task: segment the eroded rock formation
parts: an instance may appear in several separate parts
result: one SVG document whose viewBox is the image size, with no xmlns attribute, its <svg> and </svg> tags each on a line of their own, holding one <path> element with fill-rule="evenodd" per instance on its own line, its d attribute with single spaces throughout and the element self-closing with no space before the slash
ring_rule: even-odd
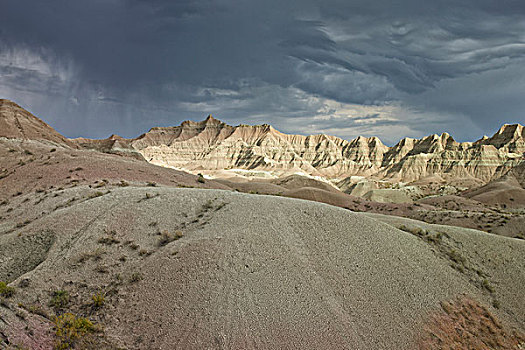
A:
<svg viewBox="0 0 525 350">
<path fill-rule="evenodd" d="M 457 142 L 448 134 L 432 135 L 419 139 L 405 138 L 392 147 L 387 147 L 376 137 L 359 137 L 350 141 L 327 135 L 314 135 L 308 136 L 283 134 L 267 124 L 254 126 L 242 125 L 233 127 L 209 116 L 206 120 L 199 122 L 187 121 L 176 127 L 154 128 L 131 142 L 131 146 L 142 154 L 147 161 L 159 165 L 186 169 L 191 171 L 208 170 L 240 169 L 272 171 L 281 174 L 295 171 L 330 178 L 342 178 L 350 176 L 369 176 L 407 182 L 437 174 L 449 178 L 476 178 L 486 182 L 506 172 L 524 160 L 525 144 L 523 127 L 519 124 L 505 125 L 491 138 L 486 137 L 474 142 Z"/>
</svg>

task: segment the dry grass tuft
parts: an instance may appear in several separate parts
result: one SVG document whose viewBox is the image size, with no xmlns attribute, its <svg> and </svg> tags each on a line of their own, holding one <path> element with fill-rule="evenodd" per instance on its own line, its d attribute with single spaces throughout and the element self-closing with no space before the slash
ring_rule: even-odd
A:
<svg viewBox="0 0 525 350">
<path fill-rule="evenodd" d="M 475 301 L 467 298 L 463 298 L 453 302 L 443 302 L 442 307 L 443 311 L 433 316 L 427 325 L 424 330 L 424 334 L 419 344 L 419 349 L 423 350 L 454 349 L 479 349 L 508 350 L 521 349 L 525 348 L 525 334 L 519 332 L 506 326 L 501 322 L 486 308 Z"/>
<path fill-rule="evenodd" d="M 92 304 L 93 308 L 99 309 L 100 308 L 104 305 L 105 301 L 105 294 L 101 292 L 97 293 L 92 296 Z"/>
<path fill-rule="evenodd" d="M 166 230 L 162 230 L 164 231 L 159 232 L 160 236 L 158 244 L 160 245 L 158 246 L 164 246 L 170 243 L 183 237 L 183 232 L 178 230 L 173 233 L 170 232 Z"/>
<path fill-rule="evenodd" d="M 131 274 L 130 279 L 129 278 L 130 283 L 135 283 L 140 281 L 144 278 L 142 274 L 139 272 L 135 272 Z"/>
</svg>

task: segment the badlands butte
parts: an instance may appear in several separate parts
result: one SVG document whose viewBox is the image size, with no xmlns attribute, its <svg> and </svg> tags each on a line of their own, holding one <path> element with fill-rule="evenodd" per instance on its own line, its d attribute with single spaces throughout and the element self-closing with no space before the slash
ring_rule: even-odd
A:
<svg viewBox="0 0 525 350">
<path fill-rule="evenodd" d="M 525 349 L 525 194 L 524 131 L 521 125 L 504 125 L 494 136 L 460 144 L 447 134 L 429 136 L 422 139 L 404 139 L 392 147 L 384 146 L 378 138 L 359 138 L 349 141 L 326 135 L 304 136 L 282 134 L 268 125 L 232 127 L 211 117 L 201 122 L 185 122 L 176 127 L 156 128 L 132 140 L 114 136 L 103 140 L 67 139 L 41 120 L 11 101 L 0 99 L 0 349 L 494 349 Z"/>
</svg>

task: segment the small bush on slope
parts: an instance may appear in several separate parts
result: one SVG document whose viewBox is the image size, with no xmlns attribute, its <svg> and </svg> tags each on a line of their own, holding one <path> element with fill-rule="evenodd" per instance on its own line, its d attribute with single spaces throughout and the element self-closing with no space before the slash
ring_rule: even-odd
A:
<svg viewBox="0 0 525 350">
<path fill-rule="evenodd" d="M 54 322 L 55 324 L 55 334 L 57 338 L 55 349 L 60 350 L 75 348 L 75 344 L 88 334 L 96 331 L 95 325 L 89 320 L 85 318 L 77 316 L 71 313 L 66 313 L 55 318 Z"/>
<path fill-rule="evenodd" d="M 12 297 L 15 293 L 15 288 L 13 287 L 9 287 L 6 282 L 0 281 L 0 296 L 5 297 L 3 298 L 8 298 Z"/>
<path fill-rule="evenodd" d="M 92 298 L 93 303 L 92 304 L 94 308 L 100 308 L 104 305 L 105 301 L 105 295 L 102 293 L 97 293 L 93 295 Z"/>
<path fill-rule="evenodd" d="M 51 306 L 57 309 L 61 309 L 66 307 L 69 303 L 70 298 L 68 292 L 64 290 L 58 290 L 53 293 L 53 296 L 50 302 L 50 306 Z"/>
<path fill-rule="evenodd" d="M 176 231 L 173 233 L 171 233 L 166 230 L 160 232 L 159 246 L 163 246 L 168 244 L 183 237 L 183 233 L 180 231 Z"/>
</svg>

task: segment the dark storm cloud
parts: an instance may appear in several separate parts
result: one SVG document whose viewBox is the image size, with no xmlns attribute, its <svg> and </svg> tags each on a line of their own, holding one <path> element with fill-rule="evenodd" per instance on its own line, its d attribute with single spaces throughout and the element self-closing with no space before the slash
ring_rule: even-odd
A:
<svg viewBox="0 0 525 350">
<path fill-rule="evenodd" d="M 288 132 L 303 132 L 361 126 L 360 132 L 374 131 L 384 138 L 393 139 L 391 124 L 398 123 L 399 132 L 417 136 L 431 132 L 447 131 L 466 139 L 491 132 L 502 122 L 524 122 L 523 103 L 525 67 L 525 4 L 521 1 L 472 0 L 468 1 L 369 1 L 353 0 L 241 1 L 96 0 L 86 1 L 56 0 L 41 1 L 5 0 L 0 15 L 0 94 L 24 104 L 70 136 L 84 135 L 103 138 L 114 131 L 131 137 L 155 125 L 172 125 L 188 118 L 201 118 L 209 112 L 230 122 L 269 122 Z M 299 127 L 308 118 L 318 117 L 326 108 L 326 101 L 379 108 L 378 117 L 364 123 L 358 119 L 375 113 L 367 109 L 358 115 L 315 120 L 309 130 Z M 383 106 L 398 105 L 396 116 L 382 114 Z M 338 135 L 350 138 L 352 132 Z"/>
</svg>

